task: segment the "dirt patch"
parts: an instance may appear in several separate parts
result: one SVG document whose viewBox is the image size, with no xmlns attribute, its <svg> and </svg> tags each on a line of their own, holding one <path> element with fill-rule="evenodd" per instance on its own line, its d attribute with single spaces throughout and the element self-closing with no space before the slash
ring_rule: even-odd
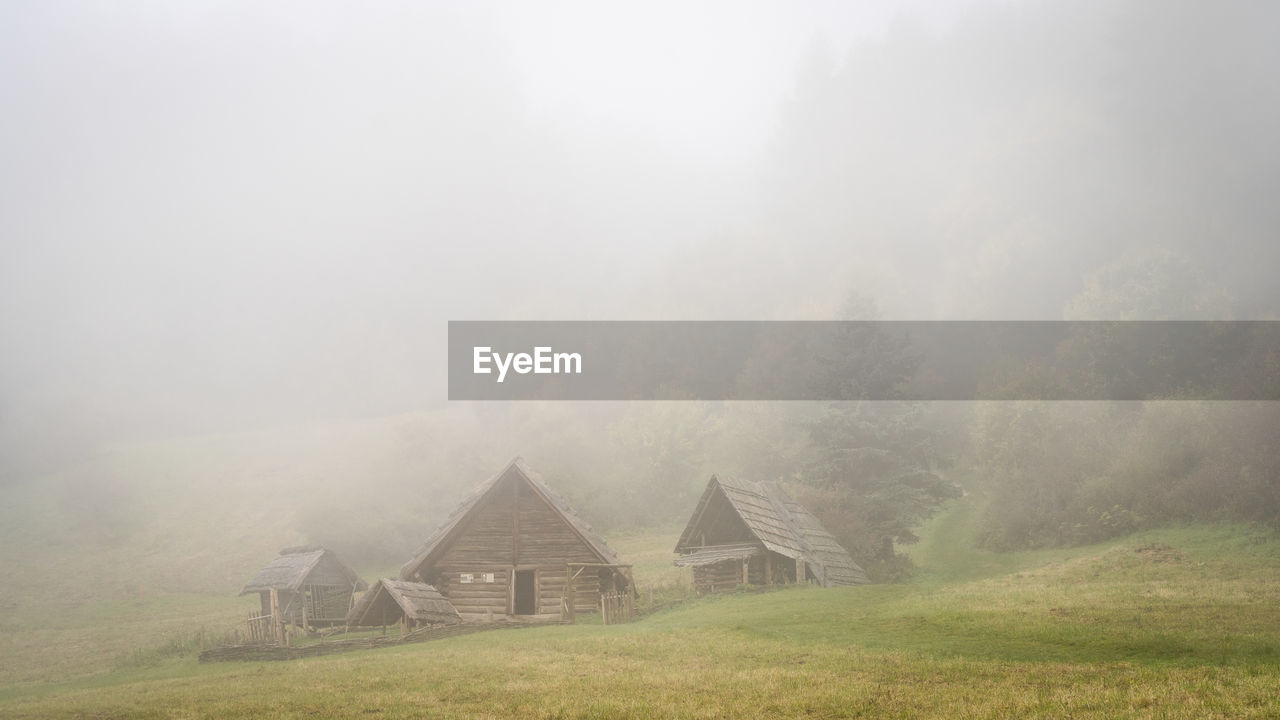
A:
<svg viewBox="0 0 1280 720">
<path fill-rule="evenodd" d="M 1143 545 L 1135 549 L 1135 553 L 1144 558 L 1154 562 L 1169 563 L 1179 563 L 1187 561 L 1185 556 L 1174 548 L 1164 544 L 1157 544 Z"/>
</svg>

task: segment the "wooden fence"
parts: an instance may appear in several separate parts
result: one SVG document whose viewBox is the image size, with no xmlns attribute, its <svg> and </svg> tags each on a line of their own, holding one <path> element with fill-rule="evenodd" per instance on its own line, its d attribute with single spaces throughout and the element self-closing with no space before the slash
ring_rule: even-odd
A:
<svg viewBox="0 0 1280 720">
<path fill-rule="evenodd" d="M 633 594 L 629 591 L 617 593 L 606 593 L 601 595 L 601 611 L 603 624 L 608 625 L 628 622 L 632 619 L 634 612 L 634 605 Z"/>
<path fill-rule="evenodd" d="M 229 646 L 204 650 L 199 655 L 199 662 L 236 661 L 256 662 L 293 659 L 435 640 L 491 630 L 524 628 L 552 624 L 565 624 L 559 620 L 534 623 L 525 622 L 497 621 L 490 623 L 467 623 L 450 626 L 421 628 L 401 637 L 374 636 L 354 639 L 333 641 L 301 647 L 292 647 L 266 644 Z"/>
<path fill-rule="evenodd" d="M 243 644 L 250 645 L 275 644 L 280 643 L 280 634 L 279 629 L 270 615 L 251 615 L 246 620 Z"/>
</svg>

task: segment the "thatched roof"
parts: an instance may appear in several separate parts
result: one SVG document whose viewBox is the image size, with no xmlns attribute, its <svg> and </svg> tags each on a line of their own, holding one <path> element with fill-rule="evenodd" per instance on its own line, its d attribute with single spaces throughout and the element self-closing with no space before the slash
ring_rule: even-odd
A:
<svg viewBox="0 0 1280 720">
<path fill-rule="evenodd" d="M 368 587 L 351 568 L 341 561 L 333 551 L 318 547 L 287 547 L 244 586 L 239 595 L 266 591 L 273 588 L 277 590 L 296 591 L 305 585 L 315 585 L 351 587 L 355 590 L 364 590 Z"/>
<path fill-rule="evenodd" d="M 461 623 L 461 619 L 455 607 L 431 585 L 388 578 L 377 580 L 371 589 L 365 593 L 347 615 L 347 624 L 355 626 L 374 626 L 397 622 L 403 617 L 419 622 L 436 625 Z"/>
<path fill-rule="evenodd" d="M 676 561 L 677 565 L 698 565 L 747 557 L 741 554 L 714 559 L 716 555 L 728 552 L 728 548 L 746 545 L 703 547 L 694 541 L 704 529 L 703 522 L 709 508 L 722 497 L 741 520 L 750 536 L 764 548 L 787 557 L 805 560 L 822 586 L 865 584 L 869 581 L 865 573 L 811 513 L 793 500 L 775 483 L 757 483 L 713 475 L 676 547 L 676 552 L 686 556 Z"/>
<path fill-rule="evenodd" d="M 579 517 L 565 500 L 548 486 L 545 481 L 520 458 L 516 457 L 501 471 L 479 485 L 450 515 L 446 520 L 430 537 L 412 559 L 401 568 L 400 578 L 408 580 L 413 579 L 417 570 L 448 546 L 448 540 L 472 510 L 479 506 L 488 493 L 504 478 L 513 473 L 528 484 L 531 489 L 545 500 L 557 514 L 563 518 L 604 564 L 618 564 L 618 557 L 593 528 Z"/>
</svg>

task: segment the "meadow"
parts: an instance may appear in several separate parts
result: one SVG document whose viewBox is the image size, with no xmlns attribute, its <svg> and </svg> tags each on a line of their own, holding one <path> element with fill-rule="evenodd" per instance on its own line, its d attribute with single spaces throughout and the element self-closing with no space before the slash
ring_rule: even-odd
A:
<svg viewBox="0 0 1280 720">
<path fill-rule="evenodd" d="M 974 500 L 962 498 L 928 524 L 912 554 L 921 570 L 911 583 L 837 589 L 799 588 L 728 594 L 678 602 L 680 574 L 668 564 L 676 530 L 621 532 L 609 538 L 622 555 L 634 557 L 638 583 L 659 582 L 668 604 L 628 625 L 604 627 L 596 623 L 497 631 L 414 645 L 287 662 L 198 664 L 192 651 L 172 642 L 105 672 L 56 681 L 17 683 L 0 692 L 0 716 L 9 718 L 114 717 L 512 717 L 555 718 L 620 717 L 1074 717 L 1242 718 L 1280 716 L 1280 541 L 1272 531 L 1242 526 L 1193 526 L 1147 532 L 1093 546 L 1020 553 L 976 552 L 963 539 L 972 524 Z"/>
</svg>

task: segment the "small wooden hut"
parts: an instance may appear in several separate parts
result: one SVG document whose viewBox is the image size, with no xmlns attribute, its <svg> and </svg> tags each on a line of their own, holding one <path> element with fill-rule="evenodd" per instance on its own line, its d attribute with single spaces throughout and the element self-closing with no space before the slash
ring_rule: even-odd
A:
<svg viewBox="0 0 1280 720">
<path fill-rule="evenodd" d="M 276 621 L 307 628 L 344 625 L 356 592 L 365 590 L 369 586 L 332 551 L 317 546 L 286 548 L 244 586 L 239 595 L 258 593 L 261 599 L 261 617 L 273 616 Z M 271 593 L 276 593 L 278 616 L 272 612 Z"/>
<path fill-rule="evenodd" d="M 455 510 L 400 572 L 401 579 L 435 586 L 466 620 L 481 620 L 499 617 L 552 619 L 600 609 L 602 593 L 634 592 L 630 566 L 619 564 L 615 552 L 519 457 L 483 483 Z"/>
<path fill-rule="evenodd" d="M 713 476 L 676 546 L 676 565 L 693 568 L 695 588 L 699 594 L 743 586 L 809 582 L 825 587 L 868 583 L 867 575 L 812 514 L 793 500 L 775 483 L 757 483 Z"/>
<path fill-rule="evenodd" d="M 401 624 L 405 633 L 420 627 L 452 625 L 460 623 L 461 619 L 455 607 L 433 587 L 429 585 L 389 578 L 379 579 L 358 601 L 347 616 L 347 624 L 353 626 L 384 626 L 394 624 Z"/>
</svg>

